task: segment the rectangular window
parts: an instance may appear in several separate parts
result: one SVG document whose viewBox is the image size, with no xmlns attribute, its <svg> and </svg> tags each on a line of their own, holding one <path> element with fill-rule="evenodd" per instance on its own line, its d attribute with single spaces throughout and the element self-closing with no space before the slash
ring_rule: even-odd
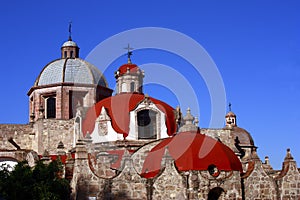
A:
<svg viewBox="0 0 300 200">
<path fill-rule="evenodd" d="M 157 128 L 156 130 L 157 123 L 156 122 L 156 117 L 157 113 L 155 111 L 149 110 L 142 110 L 137 113 L 138 129 L 138 138 L 141 139 L 156 139 L 157 135 L 156 132 Z"/>
</svg>

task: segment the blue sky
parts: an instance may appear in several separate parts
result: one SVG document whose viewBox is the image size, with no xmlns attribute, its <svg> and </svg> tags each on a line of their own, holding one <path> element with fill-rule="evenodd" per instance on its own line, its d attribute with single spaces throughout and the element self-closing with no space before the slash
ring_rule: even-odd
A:
<svg viewBox="0 0 300 200">
<path fill-rule="evenodd" d="M 114 35 L 127 30 L 143 27 L 160 27 L 175 30 L 192 38 L 202 45 L 216 64 L 225 85 L 227 100 L 232 103 L 232 110 L 237 114 L 238 126 L 243 127 L 251 133 L 258 148 L 258 152 L 262 160 L 267 154 L 274 168 L 280 169 L 287 148 L 291 148 L 292 154 L 299 164 L 300 160 L 299 142 L 300 134 L 300 24 L 300 3 L 296 1 L 210 1 L 132 1 L 54 1 L 43 3 L 39 1 L 2 1 L 0 8 L 0 45 L 1 65 L 0 84 L 2 97 L 0 101 L 0 123 L 28 123 L 28 102 L 27 93 L 41 70 L 48 62 L 60 57 L 60 46 L 68 38 L 68 21 L 73 20 L 72 37 L 80 47 L 80 54 L 83 59 L 102 41 Z M 194 76 L 186 61 L 170 53 L 146 49 L 135 51 L 132 60 L 139 65 L 151 62 L 161 63 L 173 67 L 185 76 L 189 77 L 190 83 L 196 85 L 197 98 L 201 102 L 200 113 L 192 113 L 200 117 L 200 127 L 208 127 L 210 118 L 210 95 L 201 77 Z M 145 88 L 145 92 L 155 97 L 166 101 L 175 107 L 178 103 L 174 94 L 167 88 L 155 84 Z M 114 88 L 114 80 L 112 72 L 127 60 L 125 55 L 115 60 L 105 74 L 109 82 L 110 87 Z M 129 41 L 120 44 L 120 49 L 126 46 Z"/>
</svg>

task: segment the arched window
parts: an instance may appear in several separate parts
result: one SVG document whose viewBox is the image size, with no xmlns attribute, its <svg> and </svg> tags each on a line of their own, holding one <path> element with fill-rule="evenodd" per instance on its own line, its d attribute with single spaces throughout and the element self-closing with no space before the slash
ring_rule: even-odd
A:
<svg viewBox="0 0 300 200">
<path fill-rule="evenodd" d="M 128 92 L 127 89 L 127 84 L 126 83 L 122 83 L 121 88 L 121 92 Z"/>
<path fill-rule="evenodd" d="M 137 113 L 138 131 L 138 138 L 141 139 L 156 139 L 157 135 L 157 124 L 156 120 L 157 112 L 156 112 L 152 110 L 142 110 Z"/>
<path fill-rule="evenodd" d="M 136 83 L 132 82 L 130 84 L 130 91 L 133 92 L 135 91 L 135 84 Z"/>
<path fill-rule="evenodd" d="M 46 104 L 46 118 L 56 118 L 56 98 L 54 97 L 49 97 L 48 99 L 47 97 Z"/>
<path fill-rule="evenodd" d="M 70 58 L 73 58 L 73 51 L 70 51 Z"/>
<path fill-rule="evenodd" d="M 216 187 L 212 189 L 211 189 L 208 194 L 208 200 L 216 200 L 220 199 L 221 195 L 225 193 L 224 189 L 220 187 Z"/>
</svg>

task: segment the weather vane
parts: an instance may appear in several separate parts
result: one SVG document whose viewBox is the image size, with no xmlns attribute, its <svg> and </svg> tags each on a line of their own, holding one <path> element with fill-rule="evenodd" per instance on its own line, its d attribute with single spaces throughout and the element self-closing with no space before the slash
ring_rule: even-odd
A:
<svg viewBox="0 0 300 200">
<path fill-rule="evenodd" d="M 71 38 L 72 33 L 72 29 L 71 31 L 72 27 L 72 21 L 70 21 L 69 24 L 69 41 L 72 41 L 72 36 Z"/>
<path fill-rule="evenodd" d="M 126 49 L 127 50 L 128 62 L 129 63 L 131 63 L 131 59 L 132 51 L 130 51 L 134 49 L 131 47 L 130 47 L 129 43 L 128 46 L 123 49 Z"/>
</svg>

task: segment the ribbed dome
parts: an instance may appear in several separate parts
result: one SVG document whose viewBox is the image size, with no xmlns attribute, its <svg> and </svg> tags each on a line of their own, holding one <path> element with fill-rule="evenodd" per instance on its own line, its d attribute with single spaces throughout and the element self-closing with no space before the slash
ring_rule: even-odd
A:
<svg viewBox="0 0 300 200">
<path fill-rule="evenodd" d="M 67 58 L 65 59 L 61 59 L 55 60 L 46 65 L 43 69 L 38 77 L 35 82 L 35 86 L 40 86 L 61 83 L 87 84 L 93 84 L 102 86 L 107 88 L 107 83 L 104 77 L 100 71 L 93 65 L 79 58 Z M 74 42 L 72 41 L 66 41 L 69 42 Z"/>
</svg>

